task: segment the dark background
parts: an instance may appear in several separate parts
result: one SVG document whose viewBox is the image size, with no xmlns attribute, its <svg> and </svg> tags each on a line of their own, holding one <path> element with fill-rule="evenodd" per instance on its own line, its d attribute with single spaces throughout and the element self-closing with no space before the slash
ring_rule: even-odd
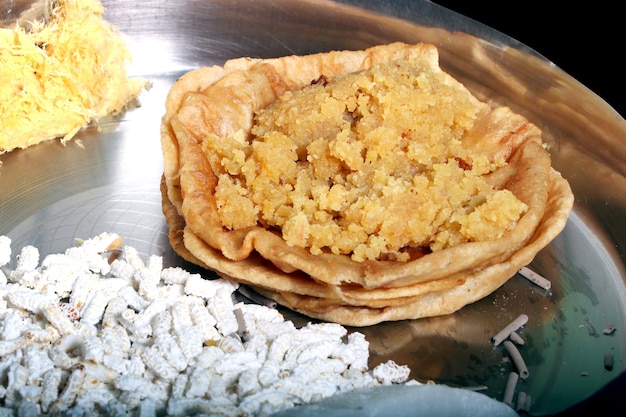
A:
<svg viewBox="0 0 626 417">
<path fill-rule="evenodd" d="M 567 1 L 533 0 L 489 2 L 485 1 L 463 1 L 433 0 L 433 2 L 471 18 L 503 33 L 532 48 L 598 95 L 626 118 L 626 74 L 623 59 L 626 52 L 626 20 L 619 7 L 620 2 L 599 1 L 581 2 Z"/>
</svg>

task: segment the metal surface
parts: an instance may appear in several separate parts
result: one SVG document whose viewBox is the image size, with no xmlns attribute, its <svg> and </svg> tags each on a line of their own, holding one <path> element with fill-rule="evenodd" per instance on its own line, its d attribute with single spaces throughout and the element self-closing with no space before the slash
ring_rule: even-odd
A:
<svg viewBox="0 0 626 417">
<path fill-rule="evenodd" d="M 162 168 L 159 129 L 166 93 L 178 75 L 202 65 L 220 65 L 227 59 L 243 56 L 267 57 L 318 52 L 333 49 L 358 49 L 390 41 L 430 42 L 439 47 L 442 67 L 467 85 L 480 98 L 511 106 L 542 128 L 556 168 L 570 181 L 576 197 L 575 209 L 563 233 L 532 262 L 532 268 L 552 280 L 552 289 L 547 293 L 517 275 L 490 296 L 451 315 L 430 319 L 389 323 L 360 329 L 371 342 L 372 366 L 388 359 L 411 366 L 414 378 L 459 386 L 487 386 L 486 394 L 501 400 L 511 366 L 503 349 L 492 347 L 490 337 L 522 312 L 530 317 L 522 333 L 527 342 L 521 349 L 531 375 L 518 386 L 533 397 L 532 415 L 557 413 L 597 391 L 625 370 L 626 294 L 624 260 L 626 244 L 626 123 L 615 111 L 584 86 L 528 48 L 502 34 L 426 1 L 255 1 L 251 0 L 141 1 L 104 0 L 105 16 L 128 37 L 134 58 L 132 73 L 150 79 L 154 87 L 139 98 L 143 106 L 126 113 L 118 120 L 89 127 L 64 146 L 55 141 L 0 156 L 0 234 L 11 237 L 14 249 L 30 243 L 38 247 L 42 254 L 59 252 L 74 244 L 74 237 L 86 238 L 105 231 L 119 233 L 144 256 L 161 254 L 166 265 L 185 265 L 168 246 L 166 224 L 161 212 L 159 185 Z M 604 369 L 604 355 L 614 356 L 614 369 Z M 616 326 L 616 333 L 603 334 L 604 327 Z M 285 311 L 286 315 L 300 322 L 306 319 Z M 19 1 L 10 1 L 16 11 Z"/>
</svg>

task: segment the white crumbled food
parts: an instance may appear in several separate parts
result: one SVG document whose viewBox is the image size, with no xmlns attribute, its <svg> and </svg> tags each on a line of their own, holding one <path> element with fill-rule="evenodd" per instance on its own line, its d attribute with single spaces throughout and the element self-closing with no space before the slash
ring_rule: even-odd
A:
<svg viewBox="0 0 626 417">
<path fill-rule="evenodd" d="M 162 259 L 155 255 L 143 260 L 134 248 L 122 244 L 120 235 L 103 233 L 59 254 L 48 255 L 40 262 L 38 249 L 26 245 L 15 258 L 15 267 L 11 271 L 11 240 L 0 235 L 0 398 L 0 415 L 23 416 L 37 415 L 106 416 L 262 416 L 359 388 L 396 384 L 421 384 L 409 378 L 410 368 L 389 361 L 368 369 L 369 345 L 363 334 L 332 323 L 311 323 L 298 328 L 274 309 L 260 305 L 233 301 L 238 284 L 222 279 L 207 279 L 178 267 L 163 268 Z"/>
</svg>

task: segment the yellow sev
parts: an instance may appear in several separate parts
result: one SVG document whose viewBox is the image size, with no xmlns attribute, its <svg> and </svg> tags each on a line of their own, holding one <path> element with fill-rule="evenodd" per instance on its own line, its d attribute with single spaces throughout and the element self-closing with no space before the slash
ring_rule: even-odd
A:
<svg viewBox="0 0 626 417">
<path fill-rule="evenodd" d="M 126 67 L 130 60 L 130 53 L 122 37 L 102 16 L 104 9 L 98 0 L 59 0 L 48 21 L 36 21 L 28 31 L 20 27 L 10 28 L 0 28 L 0 154 L 19 148 L 24 148 L 48 139 L 61 138 L 62 142 L 70 140 L 82 127 L 107 115 L 121 112 L 132 99 L 136 98 L 146 85 L 145 80 L 128 78 Z"/>
</svg>

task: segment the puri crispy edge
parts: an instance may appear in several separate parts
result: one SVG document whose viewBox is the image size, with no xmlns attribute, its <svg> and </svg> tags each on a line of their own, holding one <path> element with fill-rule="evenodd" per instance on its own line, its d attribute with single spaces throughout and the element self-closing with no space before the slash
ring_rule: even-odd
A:
<svg viewBox="0 0 626 417">
<path fill-rule="evenodd" d="M 165 165 L 162 188 L 164 212 L 170 228 L 170 239 L 175 250 L 186 259 L 213 270 L 226 277 L 254 286 L 263 294 L 290 308 L 318 318 L 353 325 L 370 325 L 381 321 L 423 317 L 450 313 L 489 294 L 525 265 L 563 229 L 574 201 L 569 185 L 550 165 L 549 153 L 541 146 L 541 132 L 525 119 L 506 108 L 493 109 L 475 99 L 480 110 L 474 125 L 463 137 L 463 144 L 494 158 L 505 158 L 509 163 L 489 176 L 495 186 L 510 190 L 529 207 L 515 226 L 500 238 L 490 241 L 464 243 L 405 262 L 381 261 L 354 262 L 348 256 L 329 253 L 313 255 L 307 249 L 288 245 L 276 232 L 259 226 L 227 231 L 221 223 L 214 196 L 217 180 L 201 144 L 208 134 L 226 135 L 236 130 L 251 131 L 255 111 L 266 107 L 286 92 L 302 88 L 317 79 L 366 69 L 377 63 L 401 59 L 417 59 L 434 71 L 439 71 L 437 52 L 433 45 L 409 45 L 398 43 L 375 47 L 364 51 L 340 51 L 300 57 L 296 56 L 264 60 L 244 58 L 227 62 L 223 67 L 200 68 L 185 75 L 174 85 L 168 96 L 162 124 L 162 142 Z M 442 72 L 450 88 L 464 89 L 463 85 Z"/>
</svg>

